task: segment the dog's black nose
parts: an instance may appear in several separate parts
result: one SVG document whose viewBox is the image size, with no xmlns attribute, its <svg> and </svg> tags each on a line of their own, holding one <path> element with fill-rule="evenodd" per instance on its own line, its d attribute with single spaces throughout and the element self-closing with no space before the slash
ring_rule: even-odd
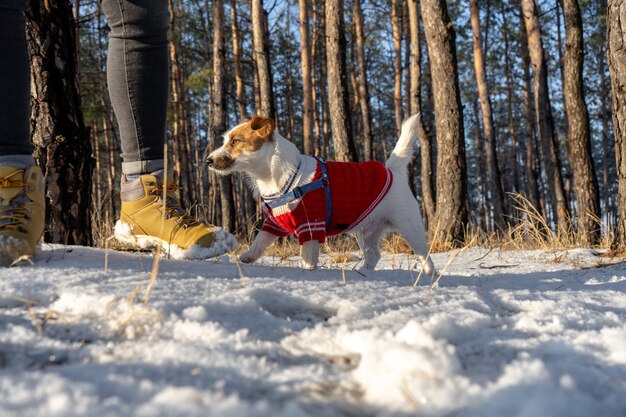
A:
<svg viewBox="0 0 626 417">
<path fill-rule="evenodd" d="M 207 165 L 211 166 L 215 163 L 214 162 L 213 158 L 209 157 L 207 157 L 206 161 Z"/>
</svg>

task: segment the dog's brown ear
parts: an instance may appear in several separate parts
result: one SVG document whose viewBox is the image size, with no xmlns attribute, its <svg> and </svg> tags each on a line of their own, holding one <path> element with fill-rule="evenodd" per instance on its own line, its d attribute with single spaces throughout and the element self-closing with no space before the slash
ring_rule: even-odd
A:
<svg viewBox="0 0 626 417">
<path fill-rule="evenodd" d="M 274 120 L 258 116 L 254 116 L 250 122 L 250 126 L 251 128 L 257 136 L 264 139 L 270 137 L 274 131 L 275 127 L 275 123 Z"/>
</svg>

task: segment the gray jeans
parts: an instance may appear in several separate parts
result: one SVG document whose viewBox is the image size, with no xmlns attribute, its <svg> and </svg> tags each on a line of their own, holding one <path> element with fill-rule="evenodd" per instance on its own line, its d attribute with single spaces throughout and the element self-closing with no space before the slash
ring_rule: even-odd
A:
<svg viewBox="0 0 626 417">
<path fill-rule="evenodd" d="M 124 173 L 129 174 L 149 172 L 161 169 L 163 164 L 163 148 L 166 132 L 166 116 L 168 101 L 168 31 L 169 17 L 167 0 L 101 0 L 103 11 L 107 17 L 110 29 L 107 68 L 107 76 L 110 99 L 119 125 Z M 25 32 L 25 23 L 22 11 L 26 5 L 26 0 L 0 0 L 0 155 L 30 155 L 32 151 L 29 135 L 29 85 L 30 79 Z"/>
</svg>

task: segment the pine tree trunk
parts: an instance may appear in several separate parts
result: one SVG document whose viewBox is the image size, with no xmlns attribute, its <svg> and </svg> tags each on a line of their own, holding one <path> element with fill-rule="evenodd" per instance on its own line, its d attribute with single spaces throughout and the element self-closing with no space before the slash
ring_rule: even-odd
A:
<svg viewBox="0 0 626 417">
<path fill-rule="evenodd" d="M 321 151 L 322 132 L 321 131 L 321 117 L 318 104 L 318 89 L 321 83 L 317 82 L 318 76 L 319 57 L 318 48 L 319 37 L 320 38 L 318 5 L 316 0 L 312 0 L 312 8 L 313 12 L 312 27 L 311 54 L 312 59 L 311 66 L 311 76 L 312 100 L 314 124 L 316 136 L 314 136 L 314 141 L 315 155 L 319 155 Z"/>
<path fill-rule="evenodd" d="M 502 2 L 501 7 L 503 22 L 503 35 L 505 48 L 504 52 L 505 64 L 505 73 L 507 112 L 508 132 L 511 144 L 511 155 L 510 159 L 513 172 L 513 179 L 514 189 L 505 189 L 505 192 L 521 193 L 523 188 L 521 183 L 520 166 L 524 166 L 523 155 L 520 155 L 519 151 L 517 134 L 513 109 L 514 91 L 513 93 L 514 83 L 512 73 L 512 69 L 510 53 L 510 46 L 509 29 L 506 4 Z M 508 213 L 514 217 L 518 213 L 510 212 Z"/>
<path fill-rule="evenodd" d="M 169 0 L 170 30 L 172 35 L 169 44 L 171 72 L 171 98 L 173 106 L 173 154 L 174 166 L 180 177 L 181 187 L 181 199 L 185 207 L 189 207 L 195 200 L 195 194 L 193 191 L 195 185 L 192 180 L 191 163 L 191 145 L 190 130 L 186 94 L 184 86 L 184 77 L 179 55 L 177 43 L 181 40 L 177 31 L 176 18 L 176 9 L 173 0 Z"/>
<path fill-rule="evenodd" d="M 483 146 L 485 142 L 481 136 L 481 126 L 477 100 L 473 100 L 472 105 L 474 120 L 474 138 L 476 157 L 476 180 L 478 184 L 478 201 L 479 207 L 478 207 L 480 223 L 479 222 L 480 229 L 488 233 L 489 233 L 493 230 L 492 225 L 490 212 L 487 199 L 488 197 L 486 176 L 484 170 L 487 165 Z"/>
<path fill-rule="evenodd" d="M 567 131 L 570 165 L 573 173 L 579 213 L 578 226 L 578 232 L 583 244 L 594 245 L 600 241 L 600 214 L 597 178 L 591 155 L 591 144 L 589 115 L 583 92 L 583 32 L 581 15 L 577 0 L 564 0 L 564 8 L 566 35 L 566 46 L 564 60 L 564 87 L 563 91 L 565 110 L 567 117 Z"/>
<path fill-rule="evenodd" d="M 252 11 L 251 15 L 252 19 L 253 49 L 253 57 L 256 67 L 256 73 L 258 77 L 259 87 L 260 108 L 256 109 L 259 116 L 275 119 L 274 99 L 272 89 L 271 72 L 269 64 L 269 49 L 266 40 L 266 32 L 267 30 L 265 22 L 266 19 L 263 7 L 263 0 L 252 0 Z"/>
<path fill-rule="evenodd" d="M 538 133 L 538 138 L 543 150 L 543 157 L 546 175 L 546 182 L 553 211 L 553 220 L 557 225 L 557 229 L 560 234 L 568 235 L 571 231 L 571 218 L 567 202 L 562 176 L 557 137 L 555 133 L 547 79 L 547 70 L 541 37 L 540 25 L 534 0 L 521 0 L 522 10 L 524 17 L 528 39 L 528 44 L 531 62 L 533 69 L 533 83 L 535 111 L 535 115 Z"/>
<path fill-rule="evenodd" d="M 77 73 L 76 43 L 72 8 L 68 0 L 30 0 L 30 10 L 27 14 L 27 34 L 31 64 L 31 107 L 31 136 L 35 149 L 35 155 L 40 165 L 44 168 L 46 185 L 46 240 L 50 242 L 81 245 L 92 245 L 91 224 L 91 197 L 92 177 L 94 164 L 88 130 L 84 125 Z"/>
<path fill-rule="evenodd" d="M 326 47 L 327 74 L 329 93 L 330 115 L 335 156 L 334 160 L 343 161 L 357 161 L 358 159 L 354 142 L 351 123 L 352 119 L 349 103 L 349 94 L 347 82 L 346 55 L 346 44 L 344 22 L 343 0 L 325 0 Z"/>
<path fill-rule="evenodd" d="M 315 155 L 315 148 L 313 132 L 313 106 L 312 75 L 312 60 L 311 43 L 309 35 L 309 20 L 308 5 L 306 0 L 299 0 L 300 24 L 301 52 L 301 62 L 303 97 L 303 120 L 302 124 L 303 134 L 303 145 L 304 153 L 308 155 Z"/>
<path fill-rule="evenodd" d="M 361 0 L 354 0 L 353 7 L 353 11 L 356 40 L 356 47 L 358 67 L 358 89 L 360 97 L 360 108 L 363 126 L 364 148 L 364 160 L 370 160 L 374 159 L 373 148 L 373 137 L 372 118 L 370 104 L 369 88 L 367 76 L 363 29 L 364 25 L 364 20 L 362 10 L 360 4 Z"/>
<path fill-rule="evenodd" d="M 521 47 L 521 52 L 524 88 L 524 113 L 526 144 L 526 154 L 527 198 L 533 207 L 543 216 L 545 212 L 542 208 L 541 200 L 539 192 L 539 183 L 538 179 L 540 176 L 538 172 L 539 167 L 537 162 L 536 141 L 536 130 L 533 114 L 533 102 L 531 98 L 532 90 L 532 83 L 530 69 L 530 55 L 528 49 L 528 38 L 526 32 L 525 21 L 521 7 L 519 11 L 520 27 L 520 33 L 519 40 Z"/>
<path fill-rule="evenodd" d="M 225 90 L 224 58 L 225 43 L 224 26 L 224 9 L 223 0 L 214 0 L 213 6 L 214 26 L 213 51 L 213 73 L 214 77 L 213 102 L 213 143 L 215 144 L 227 128 L 227 114 Z M 221 214 L 221 226 L 228 230 L 235 230 L 235 220 L 236 216 L 233 192 L 233 188 L 230 176 L 219 176 L 220 190 Z"/>
<path fill-rule="evenodd" d="M 401 30 L 401 6 L 402 0 L 392 0 L 392 27 L 394 43 L 394 109 L 396 129 L 396 135 L 399 137 L 401 130 L 403 120 L 402 97 L 402 60 L 401 43 L 402 39 Z"/>
<path fill-rule="evenodd" d="M 454 245 L 459 244 L 464 240 L 465 226 L 467 222 L 466 179 L 466 168 L 463 119 L 457 67 L 455 36 L 448 14 L 445 0 L 421 0 L 421 8 L 430 60 L 433 88 L 437 142 L 437 201 L 436 222 L 444 240 Z"/>
<path fill-rule="evenodd" d="M 613 130 L 616 146 L 616 165 L 618 180 L 618 194 L 617 198 L 618 216 L 613 244 L 614 248 L 621 251 L 626 250 L 626 0 L 608 0 L 607 23 L 607 56 L 611 77 L 611 96 L 613 116 Z"/>
<path fill-rule="evenodd" d="M 292 55 L 291 43 L 287 43 L 285 50 L 284 57 L 285 66 L 284 64 L 285 74 L 284 81 L 285 85 L 284 104 L 282 108 L 286 110 L 286 121 L 285 125 L 286 129 L 287 137 L 290 141 L 294 142 L 294 108 L 293 91 L 294 91 Z M 291 34 L 291 13 L 286 13 L 285 31 Z M 290 8 L 290 1 L 287 0 L 286 5 L 288 11 Z"/>
<path fill-rule="evenodd" d="M 231 20 L 232 40 L 236 87 L 237 103 L 239 113 L 239 117 L 241 121 L 245 120 L 247 117 L 245 89 L 243 74 L 243 66 L 241 56 L 241 36 L 238 23 L 237 9 L 236 0 L 231 0 Z"/>
<path fill-rule="evenodd" d="M 610 115 L 610 89 L 607 84 L 605 69 L 606 64 L 605 45 L 601 45 L 598 49 L 597 63 L 600 82 L 600 110 L 602 126 L 601 133 L 602 131 L 603 181 L 603 189 L 604 193 L 603 198 L 606 226 L 608 230 L 613 230 L 614 204 L 614 198 L 610 198 L 613 194 L 613 185 L 614 181 L 610 181 L 610 172 L 614 167 L 615 161 L 611 159 L 611 153 L 615 145 L 611 143 L 609 123 Z"/>
<path fill-rule="evenodd" d="M 493 208 L 494 223 L 497 229 L 504 230 L 506 225 L 506 213 L 504 203 L 504 197 L 497 158 L 495 130 L 494 126 L 491 102 L 485 69 L 482 47 L 482 37 L 480 23 L 480 14 L 478 6 L 478 0 L 470 0 L 471 24 L 473 35 L 473 48 L 474 66 L 479 94 L 485 144 L 485 151 L 489 181 L 489 187 Z"/>
<path fill-rule="evenodd" d="M 411 114 L 419 114 L 417 130 L 420 147 L 421 173 L 421 181 L 423 214 L 425 218 L 425 224 L 429 227 L 435 216 L 435 197 L 433 189 L 433 177 L 431 147 L 431 138 L 425 129 L 423 115 L 421 96 L 421 47 L 419 25 L 418 0 L 408 0 L 409 21 L 411 42 L 411 86 L 410 90 L 411 106 Z"/>
</svg>

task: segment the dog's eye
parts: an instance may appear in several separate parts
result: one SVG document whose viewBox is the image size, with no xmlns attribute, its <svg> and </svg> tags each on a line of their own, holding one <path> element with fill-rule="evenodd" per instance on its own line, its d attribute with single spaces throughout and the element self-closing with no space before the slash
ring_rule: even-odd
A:
<svg viewBox="0 0 626 417">
<path fill-rule="evenodd" d="M 232 140 L 231 138 L 231 145 L 235 145 L 240 142 L 241 142 L 241 140 L 237 138 L 233 138 Z"/>
</svg>

